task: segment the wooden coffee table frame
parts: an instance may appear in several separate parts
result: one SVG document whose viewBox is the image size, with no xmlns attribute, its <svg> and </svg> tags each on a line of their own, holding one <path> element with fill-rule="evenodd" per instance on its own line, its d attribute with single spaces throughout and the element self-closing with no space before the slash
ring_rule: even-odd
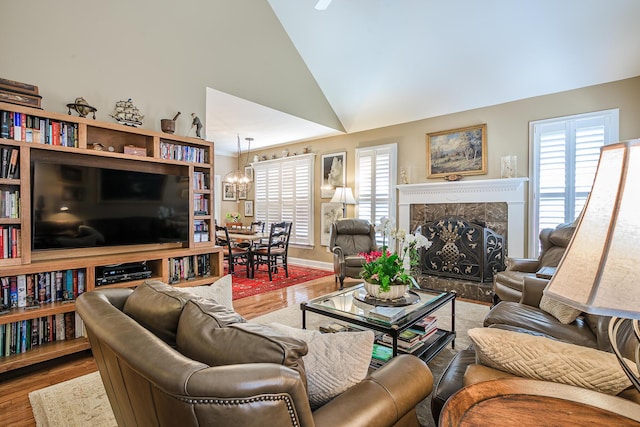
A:
<svg viewBox="0 0 640 427">
<path fill-rule="evenodd" d="M 336 309 L 331 309 L 319 303 L 338 295 L 351 293 L 364 286 L 362 284 L 331 293 L 300 304 L 300 308 L 302 312 L 302 328 L 306 328 L 306 315 L 307 311 L 362 327 L 368 329 L 389 334 L 393 340 L 392 348 L 394 358 L 398 353 L 398 336 L 405 330 L 410 328 L 421 319 L 451 302 L 451 330 L 438 329 L 436 333 L 440 335 L 436 341 L 421 347 L 410 353 L 419 357 L 427 363 L 432 359 L 450 342 L 455 349 L 455 305 L 456 293 L 452 291 L 446 292 L 428 289 L 418 290 L 412 290 L 421 295 L 441 294 L 437 299 L 411 312 L 390 324 L 379 322 L 361 315 Z M 358 303 L 369 307 L 370 305 L 360 302 Z"/>
</svg>

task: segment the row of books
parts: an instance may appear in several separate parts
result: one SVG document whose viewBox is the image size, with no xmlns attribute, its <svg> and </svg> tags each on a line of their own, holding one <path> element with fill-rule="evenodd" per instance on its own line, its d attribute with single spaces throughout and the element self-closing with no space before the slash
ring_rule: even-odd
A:
<svg viewBox="0 0 640 427">
<path fill-rule="evenodd" d="M 194 203 L 194 214 L 199 215 L 207 215 L 209 211 L 208 207 L 209 203 L 208 197 L 203 194 L 195 194 L 193 199 Z"/>
<path fill-rule="evenodd" d="M 209 226 L 207 221 L 201 220 L 194 220 L 194 240 L 196 243 L 201 242 L 205 242 L 209 241 Z"/>
<path fill-rule="evenodd" d="M 211 275 L 211 268 L 209 254 L 188 256 L 178 258 L 169 258 L 169 282 L 174 283 L 185 280 L 193 279 L 197 277 L 205 277 Z"/>
<path fill-rule="evenodd" d="M 20 218 L 20 213 L 19 209 L 20 205 L 20 195 L 19 190 L 15 189 L 16 190 L 0 190 L 0 217 L 5 218 Z"/>
<path fill-rule="evenodd" d="M 8 259 L 21 257 L 21 229 L 17 226 L 9 225 L 7 226 L 0 226 L 0 259 Z"/>
<path fill-rule="evenodd" d="M 208 185 L 207 176 L 204 172 L 199 172 L 195 171 L 193 177 L 193 188 L 196 190 L 206 190 L 208 189 Z"/>
<path fill-rule="evenodd" d="M 2 146 L 0 154 L 0 178 L 11 179 L 15 179 L 19 178 L 19 148 L 15 147 L 8 147 Z"/>
<path fill-rule="evenodd" d="M 203 148 L 195 147 L 184 145 L 176 144 L 164 141 L 160 141 L 160 148 L 161 152 L 160 154 L 162 159 L 176 160 L 197 163 L 207 163 L 206 154 L 206 150 Z"/>
<path fill-rule="evenodd" d="M 0 277 L 1 302 L 3 307 L 10 308 L 32 307 L 41 304 L 57 301 L 71 301 L 86 290 L 86 274 L 84 269 L 69 269 L 62 271 L 56 271 L 14 276 Z"/>
<path fill-rule="evenodd" d="M 402 331 L 398 337 L 397 346 L 399 352 L 409 353 L 413 353 L 437 340 L 438 338 L 437 318 L 434 316 L 425 316 L 410 328 Z M 379 367 L 388 361 L 393 355 L 393 337 L 388 334 L 377 334 L 374 345 L 371 364 L 375 367 Z"/>
<path fill-rule="evenodd" d="M 0 112 L 0 137 L 17 141 L 38 143 L 42 144 L 72 147 L 78 147 L 78 124 L 30 115 L 23 113 L 12 112 L 4 110 Z"/>
<path fill-rule="evenodd" d="M 23 353 L 37 346 L 51 342 L 57 341 L 68 340 L 81 337 L 85 335 L 84 325 L 79 315 L 74 312 L 69 312 L 46 316 L 4 324 L 0 325 L 0 356 L 8 356 Z"/>
</svg>

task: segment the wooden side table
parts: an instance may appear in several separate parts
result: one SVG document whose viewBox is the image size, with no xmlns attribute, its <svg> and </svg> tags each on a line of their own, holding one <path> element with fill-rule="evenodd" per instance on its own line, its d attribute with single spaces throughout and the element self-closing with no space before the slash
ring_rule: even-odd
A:
<svg viewBox="0 0 640 427">
<path fill-rule="evenodd" d="M 516 426 L 520 427 L 533 426 L 618 426 L 640 426 L 640 405 L 624 399 L 573 386 L 548 382 L 518 378 L 509 378 L 478 383 L 465 387 L 452 396 L 444 406 L 439 422 L 439 426 Z"/>
</svg>

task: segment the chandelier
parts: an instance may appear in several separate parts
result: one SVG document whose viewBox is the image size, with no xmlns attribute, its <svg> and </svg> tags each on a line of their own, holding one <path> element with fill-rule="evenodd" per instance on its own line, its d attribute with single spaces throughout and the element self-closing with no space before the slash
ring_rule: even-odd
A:
<svg viewBox="0 0 640 427">
<path fill-rule="evenodd" d="M 226 183 L 235 185 L 236 192 L 235 190 L 237 200 L 240 193 L 248 193 L 251 187 L 252 180 L 241 170 L 241 159 L 242 155 L 239 136 L 238 134 L 237 142 L 238 148 L 237 165 L 237 169 L 226 174 L 223 179 L 223 182 Z M 250 145 L 254 138 L 245 138 L 248 144 L 245 164 L 249 163 Z"/>
</svg>

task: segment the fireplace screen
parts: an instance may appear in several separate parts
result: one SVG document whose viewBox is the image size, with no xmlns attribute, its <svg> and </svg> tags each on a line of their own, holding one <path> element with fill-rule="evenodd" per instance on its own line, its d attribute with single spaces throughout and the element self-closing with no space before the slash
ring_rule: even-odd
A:
<svg viewBox="0 0 640 427">
<path fill-rule="evenodd" d="M 425 274 L 449 277 L 481 282 L 490 282 L 496 272 L 504 270 L 504 238 L 483 225 L 473 224 L 458 216 L 444 217 L 420 227 L 422 232 L 432 243 L 431 247 L 422 250 L 421 259 L 421 270 Z"/>
</svg>

